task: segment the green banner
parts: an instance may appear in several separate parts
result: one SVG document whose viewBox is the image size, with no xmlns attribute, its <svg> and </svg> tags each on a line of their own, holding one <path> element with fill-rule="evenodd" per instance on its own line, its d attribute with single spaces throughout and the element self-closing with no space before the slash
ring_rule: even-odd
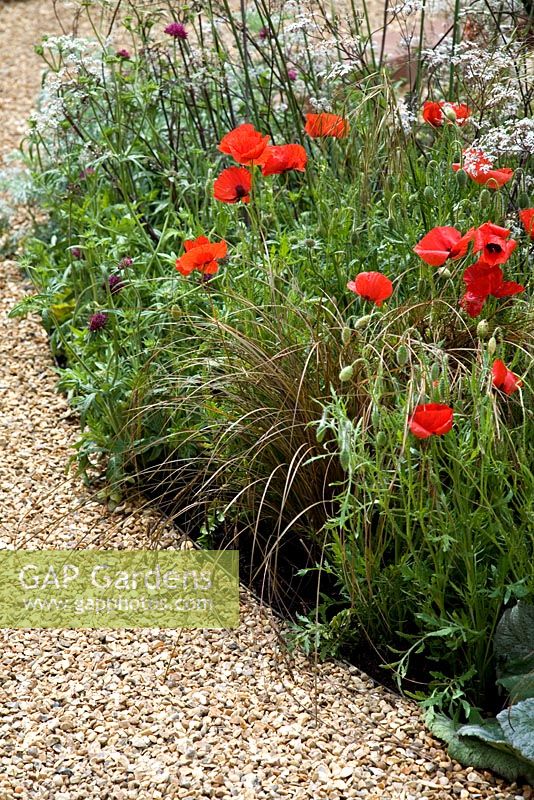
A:
<svg viewBox="0 0 534 800">
<path fill-rule="evenodd" d="M 18 551 L 0 551 L 0 628 L 236 628 L 239 622 L 238 550 L 218 551 L 106 551 L 90 550 Z"/>
</svg>

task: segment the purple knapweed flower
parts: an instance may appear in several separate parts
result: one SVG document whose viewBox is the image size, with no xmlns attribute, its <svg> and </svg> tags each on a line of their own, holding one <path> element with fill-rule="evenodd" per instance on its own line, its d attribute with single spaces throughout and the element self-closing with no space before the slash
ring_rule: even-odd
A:
<svg viewBox="0 0 534 800">
<path fill-rule="evenodd" d="M 90 332 L 96 332 L 102 329 L 107 325 L 108 319 L 108 314 L 104 312 L 97 312 L 91 316 L 88 323 L 88 327 Z"/>
<path fill-rule="evenodd" d="M 121 291 L 124 287 L 124 283 L 120 276 L 116 274 L 111 274 L 107 280 L 107 285 L 111 294 L 115 294 Z"/>
<path fill-rule="evenodd" d="M 174 38 L 185 40 L 188 36 L 187 32 L 183 24 L 175 22 L 168 25 L 163 31 Z"/>
<path fill-rule="evenodd" d="M 123 257 L 119 263 L 117 264 L 118 269 L 123 269 L 131 267 L 133 264 L 133 260 L 132 258 L 127 256 L 128 257 Z"/>
<path fill-rule="evenodd" d="M 258 36 L 261 41 L 263 41 L 270 37 L 269 36 L 269 29 L 266 27 L 264 27 L 259 31 Z"/>
<path fill-rule="evenodd" d="M 83 259 L 83 254 L 82 250 L 78 247 L 71 247 L 70 250 L 73 259 L 79 260 Z"/>
<path fill-rule="evenodd" d="M 287 73 L 289 80 L 294 81 L 297 79 L 298 75 L 297 70 L 294 68 L 288 68 Z"/>
<path fill-rule="evenodd" d="M 131 54 L 130 53 L 127 49 L 123 48 L 124 49 L 121 49 L 116 52 L 116 56 L 120 58 L 125 60 L 129 60 L 131 58 Z"/>
</svg>

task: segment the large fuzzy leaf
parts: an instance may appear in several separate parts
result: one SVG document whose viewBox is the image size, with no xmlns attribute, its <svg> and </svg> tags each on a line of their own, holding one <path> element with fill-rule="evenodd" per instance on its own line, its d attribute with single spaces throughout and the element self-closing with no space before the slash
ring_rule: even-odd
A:
<svg viewBox="0 0 534 800">
<path fill-rule="evenodd" d="M 517 674 L 506 675 L 498 679 L 497 683 L 509 692 L 511 702 L 516 702 L 534 697 L 534 669 L 524 673 L 518 671 L 523 667 L 521 662 L 516 662 Z"/>
<path fill-rule="evenodd" d="M 520 601 L 514 606 L 506 610 L 503 614 L 496 629 L 494 643 L 495 654 L 498 662 L 499 672 L 511 673 L 510 662 L 524 662 L 534 668 L 534 606 L 524 602 Z"/>
<path fill-rule="evenodd" d="M 514 607 L 505 611 L 496 629 L 494 646 L 497 662 L 498 679 L 497 683 L 505 688 L 509 693 L 512 702 L 534 697 L 534 606 L 520 601 Z"/>
<path fill-rule="evenodd" d="M 502 730 L 496 720 L 491 720 L 488 725 L 472 726 L 463 726 L 459 729 L 452 721 L 441 715 L 437 715 L 430 725 L 431 732 L 438 738 L 447 742 L 449 755 L 464 765 L 468 765 L 481 769 L 490 770 L 502 776 L 510 782 L 525 780 L 534 786 L 534 763 L 529 764 L 520 757 L 506 739 Z M 459 732 L 463 729 L 473 729 L 473 735 L 460 736 Z M 475 734 L 475 729 L 482 735 L 479 739 Z"/>
<path fill-rule="evenodd" d="M 504 735 L 517 752 L 518 751 L 524 759 L 530 762 L 534 769 L 534 697 L 515 704 L 508 709 L 501 711 L 497 716 L 497 720 Z"/>
</svg>

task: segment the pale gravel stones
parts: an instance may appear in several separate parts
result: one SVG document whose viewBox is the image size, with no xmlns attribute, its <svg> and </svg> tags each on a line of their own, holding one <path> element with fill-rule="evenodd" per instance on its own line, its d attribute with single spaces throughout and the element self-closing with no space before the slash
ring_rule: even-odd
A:
<svg viewBox="0 0 534 800">
<path fill-rule="evenodd" d="M 168 800 L 350 800 L 456 800 L 533 798 L 532 790 L 508 787 L 501 781 L 451 762 L 443 749 L 424 730 L 419 712 L 413 705 L 383 690 L 351 666 L 332 663 L 316 668 L 302 657 L 290 659 L 280 650 L 276 620 L 243 591 L 241 625 L 236 632 L 139 630 L 135 631 L 1 631 L 0 702 L 0 800 Z M 65 468 L 78 430 L 64 399 L 56 394 L 46 337 L 37 320 L 7 320 L 8 309 L 29 290 L 13 263 L 3 263 L 0 270 L 0 547 L 71 547 L 82 541 L 85 546 L 139 548 L 148 545 L 155 533 L 168 545 L 176 540 L 155 511 L 127 502 L 111 515 Z M 50 0 L 0 3 L 0 81 L 10 87 L 0 109 L 0 131 L 4 148 L 21 134 L 39 78 L 30 45 L 44 29 L 57 31 Z M 6 96 L 13 102 L 6 112 Z M 20 72 L 18 87 L 11 84 Z"/>
</svg>

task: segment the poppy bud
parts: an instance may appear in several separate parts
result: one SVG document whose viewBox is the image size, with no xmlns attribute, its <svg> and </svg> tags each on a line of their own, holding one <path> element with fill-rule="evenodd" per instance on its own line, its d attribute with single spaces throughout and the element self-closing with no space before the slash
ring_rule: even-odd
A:
<svg viewBox="0 0 534 800">
<path fill-rule="evenodd" d="M 480 193 L 479 202 L 481 208 L 486 208 L 490 206 L 492 201 L 492 195 L 488 189 L 484 188 Z"/>
<path fill-rule="evenodd" d="M 494 336 L 493 336 L 488 340 L 487 349 L 488 354 L 491 358 L 495 353 L 497 348 L 497 342 Z"/>
<path fill-rule="evenodd" d="M 436 202 L 435 201 L 435 194 L 433 188 L 429 186 L 426 186 L 423 193 L 424 194 L 424 198 L 430 203 Z"/>
<path fill-rule="evenodd" d="M 369 314 L 361 317 L 356 321 L 354 325 L 354 329 L 357 330 L 364 328 L 367 324 L 373 315 Z"/>
<path fill-rule="evenodd" d="M 430 160 L 427 165 L 426 168 L 426 175 L 427 177 L 431 176 L 433 172 L 437 170 L 441 170 L 441 167 L 436 160 Z"/>
<path fill-rule="evenodd" d="M 468 177 L 466 173 L 463 169 L 459 169 L 456 173 L 456 176 L 458 183 L 461 188 L 465 188 L 467 184 L 468 180 Z"/>
<path fill-rule="evenodd" d="M 394 212 L 401 204 L 400 201 L 400 193 L 394 193 L 391 197 L 388 206 L 388 218 L 393 219 L 395 215 Z"/>
<path fill-rule="evenodd" d="M 437 271 L 438 276 L 446 279 L 451 277 L 451 273 L 449 269 L 446 267 L 440 267 Z"/>
<path fill-rule="evenodd" d="M 379 447 L 385 447 L 387 443 L 387 436 L 385 432 L 381 430 L 377 433 L 376 438 L 376 445 Z"/>
<path fill-rule="evenodd" d="M 442 107 L 441 111 L 442 115 L 452 122 L 457 122 L 457 115 L 453 107 L 449 103 L 445 103 Z"/>
<path fill-rule="evenodd" d="M 496 196 L 493 196 L 493 207 L 496 215 L 501 218 L 505 217 L 507 208 L 507 202 L 501 194 L 497 194 Z"/>
<path fill-rule="evenodd" d="M 351 380 L 353 376 L 353 366 L 349 365 L 341 369 L 339 373 L 339 380 L 342 382 L 347 382 Z"/>
<path fill-rule="evenodd" d="M 482 319 L 478 324 L 476 329 L 477 335 L 479 339 L 484 340 L 487 336 L 489 332 L 489 324 L 486 319 Z"/>
<path fill-rule="evenodd" d="M 379 407 L 375 405 L 372 412 L 371 416 L 371 420 L 374 427 L 378 429 L 380 426 L 381 418 L 381 414 L 380 409 Z"/>
<path fill-rule="evenodd" d="M 441 375 L 441 368 L 439 364 L 438 363 L 434 363 L 431 368 L 431 372 L 430 373 L 432 381 L 438 381 Z"/>
<path fill-rule="evenodd" d="M 406 365 L 409 359 L 409 353 L 407 347 L 404 345 L 400 345 L 397 351 L 396 357 L 397 363 L 401 368 Z"/>
<path fill-rule="evenodd" d="M 523 209 L 530 208 L 532 204 L 531 203 L 530 197 L 528 193 L 524 191 L 519 193 L 518 202 L 519 208 Z"/>
<path fill-rule="evenodd" d="M 351 331 L 349 327 L 343 327 L 341 334 L 342 343 L 346 346 L 350 342 L 351 336 Z"/>
</svg>

